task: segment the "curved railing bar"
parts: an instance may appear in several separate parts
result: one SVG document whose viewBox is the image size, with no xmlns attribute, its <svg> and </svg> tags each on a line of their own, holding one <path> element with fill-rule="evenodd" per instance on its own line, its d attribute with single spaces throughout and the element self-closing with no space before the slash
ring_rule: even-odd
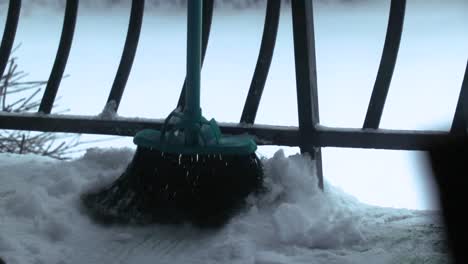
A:
<svg viewBox="0 0 468 264">
<path fill-rule="evenodd" d="M 255 120 L 261 98 L 268 75 L 275 47 L 280 17 L 281 0 L 269 0 L 267 4 L 265 20 L 263 33 L 260 50 L 256 66 L 249 90 L 244 106 L 240 121 L 242 123 L 253 124 Z"/>
<path fill-rule="evenodd" d="M 202 33 L 202 67 L 204 61 L 207 48 L 210 34 L 211 30 L 212 18 L 213 16 L 214 0 L 204 0 L 203 3 L 203 10 Z M 186 77 L 184 81 L 184 82 L 178 102 L 177 107 L 183 110 L 185 103 L 185 97 L 186 81 L 187 83 Z"/>
<path fill-rule="evenodd" d="M 64 70 L 66 66 L 68 59 L 73 39 L 75 28 L 78 10 L 79 0 L 67 0 L 66 5 L 63 26 L 59 45 L 53 67 L 39 108 L 39 112 L 49 114 L 53 106 L 57 92 L 63 76 Z"/>
<path fill-rule="evenodd" d="M 144 9 L 145 0 L 133 0 L 132 3 L 131 12 L 128 29 L 127 35 L 124 48 L 119 66 L 107 101 L 107 105 L 108 104 L 113 101 L 115 103 L 114 107 L 116 112 L 118 110 L 121 100 L 134 60 L 139 40 L 142 25 Z"/>
<path fill-rule="evenodd" d="M 467 129 L 468 107 L 468 59 L 467 61 L 467 65 L 465 69 L 464 77 L 457 104 L 451 128 L 451 133 L 454 133 L 463 135 L 467 135 Z"/>
<path fill-rule="evenodd" d="M 18 25 L 19 18 L 21 7 L 21 0 L 10 0 L 9 5 L 5 27 L 0 48 L 0 80 L 3 75 L 7 65 L 12 49 Z"/>
<path fill-rule="evenodd" d="M 368 128 L 377 129 L 379 126 L 389 88 L 397 59 L 404 22 L 406 0 L 392 0 L 391 4 L 386 37 L 383 52 L 378 71 L 376 80 L 371 97 L 364 123 L 362 128 Z"/>
</svg>

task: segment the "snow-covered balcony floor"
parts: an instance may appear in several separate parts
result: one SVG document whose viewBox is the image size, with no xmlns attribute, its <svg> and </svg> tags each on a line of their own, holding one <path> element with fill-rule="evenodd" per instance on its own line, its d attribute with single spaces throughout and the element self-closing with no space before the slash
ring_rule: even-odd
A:
<svg viewBox="0 0 468 264">
<path fill-rule="evenodd" d="M 199 231 L 188 225 L 175 227 L 156 225 L 145 227 L 104 227 L 92 223 L 80 209 L 79 197 L 82 192 L 110 183 L 125 169 L 133 154 L 130 149 L 91 149 L 82 157 L 72 161 L 58 161 L 43 157 L 31 155 L 0 154 L 0 256 L 9 264 L 42 263 L 72 264 L 77 263 L 97 264 L 104 263 L 266 263 L 288 264 L 301 263 L 376 263 L 448 263 L 443 230 L 437 211 L 414 211 L 365 205 L 327 183 L 325 194 L 318 190 L 316 180 L 312 173 L 314 164 L 300 155 L 287 157 L 279 150 L 272 159 L 265 159 L 266 183 L 270 191 L 262 196 L 249 199 L 250 206 L 220 231 Z"/>
</svg>

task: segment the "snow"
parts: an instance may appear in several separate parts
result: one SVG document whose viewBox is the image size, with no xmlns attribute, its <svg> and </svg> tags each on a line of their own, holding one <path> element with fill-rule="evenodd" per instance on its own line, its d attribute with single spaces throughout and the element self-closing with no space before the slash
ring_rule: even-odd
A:
<svg viewBox="0 0 468 264">
<path fill-rule="evenodd" d="M 258 197 L 248 197 L 248 206 L 241 214 L 235 217 L 223 229 L 207 231 L 198 230 L 189 225 L 179 226 L 152 225 L 145 227 L 103 226 L 94 224 L 83 212 L 78 200 L 81 193 L 109 184 L 125 169 L 133 155 L 131 149 L 88 149 L 84 156 L 72 161 L 58 161 L 45 157 L 29 155 L 0 154 L 0 255 L 8 264 L 39 263 L 69 264 L 78 263 L 197 263 L 266 263 L 270 264 L 299 263 L 448 263 L 442 227 L 438 211 L 415 211 L 371 206 L 362 203 L 355 198 L 328 184 L 325 194 L 317 188 L 317 179 L 313 176 L 314 164 L 307 156 L 295 155 L 287 157 L 279 150 L 272 158 L 263 160 L 266 174 L 265 184 L 269 191 Z"/>
<path fill-rule="evenodd" d="M 108 102 L 107 102 L 103 110 L 102 111 L 97 117 L 103 119 L 114 119 L 118 117 L 118 116 L 116 112 L 117 106 L 117 102 L 113 100 L 112 100 Z"/>
</svg>

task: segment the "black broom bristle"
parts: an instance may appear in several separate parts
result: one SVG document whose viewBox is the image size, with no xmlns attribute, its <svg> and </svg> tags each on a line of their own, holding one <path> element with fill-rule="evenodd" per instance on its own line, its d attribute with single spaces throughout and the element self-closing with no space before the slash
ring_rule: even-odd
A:
<svg viewBox="0 0 468 264">
<path fill-rule="evenodd" d="M 140 224 L 159 223 L 175 223 L 190 222 L 199 227 L 214 227 L 223 225 L 244 205 L 246 196 L 260 190 L 263 182 L 263 172 L 260 160 L 254 153 L 246 156 L 236 155 L 183 155 L 166 153 L 141 147 L 138 147 L 134 157 L 124 173 L 110 186 L 97 192 L 85 194 L 82 198 L 84 204 L 95 220 L 102 223 Z"/>
</svg>

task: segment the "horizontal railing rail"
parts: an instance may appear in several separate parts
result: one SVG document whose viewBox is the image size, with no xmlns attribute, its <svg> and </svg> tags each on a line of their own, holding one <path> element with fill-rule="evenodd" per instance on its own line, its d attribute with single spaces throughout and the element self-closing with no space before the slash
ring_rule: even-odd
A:
<svg viewBox="0 0 468 264">
<path fill-rule="evenodd" d="M 164 119 L 129 118 L 121 117 L 110 119 L 95 117 L 72 115 L 44 115 L 32 113 L 6 113 L 0 112 L 0 129 L 11 129 L 52 132 L 95 134 L 122 136 L 133 136 L 138 130 L 149 128 L 160 129 L 164 123 Z M 410 130 L 372 129 L 326 127 L 326 126 L 317 125 L 310 142 L 316 147 L 331 147 L 402 150 L 427 150 L 430 142 L 438 142 L 446 140 L 453 136 L 451 132 L 442 131 Z M 233 123 L 226 123 L 220 122 L 220 128 L 223 133 L 234 135 L 248 133 L 254 136 L 257 143 L 261 145 L 300 146 L 299 128 L 295 126 L 262 125 L 258 124 L 252 125 Z"/>
</svg>

